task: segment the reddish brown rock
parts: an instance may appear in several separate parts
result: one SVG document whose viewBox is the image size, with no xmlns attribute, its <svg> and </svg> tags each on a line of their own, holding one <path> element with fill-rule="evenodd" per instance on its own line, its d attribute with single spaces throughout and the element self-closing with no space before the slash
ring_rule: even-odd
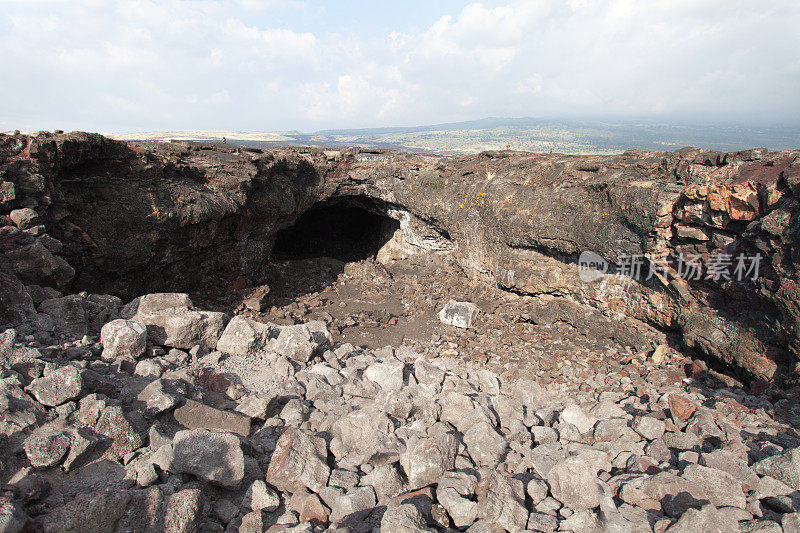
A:
<svg viewBox="0 0 800 533">
<path fill-rule="evenodd" d="M 300 523 L 309 522 L 314 526 L 321 526 L 325 524 L 329 521 L 330 510 L 325 506 L 316 494 L 309 494 L 303 498 L 299 508 L 299 519 Z"/>
<path fill-rule="evenodd" d="M 289 428 L 281 436 L 271 457 L 266 476 L 266 481 L 278 489 L 293 493 L 306 487 L 314 492 L 319 492 L 327 483 L 330 473 L 330 469 L 327 464 L 327 446 L 324 439 L 306 433 L 296 428 Z"/>
<path fill-rule="evenodd" d="M 676 421 L 685 422 L 689 420 L 696 411 L 698 406 L 693 402 L 682 396 L 675 394 L 671 394 L 669 397 L 669 403 L 670 411 Z"/>
</svg>

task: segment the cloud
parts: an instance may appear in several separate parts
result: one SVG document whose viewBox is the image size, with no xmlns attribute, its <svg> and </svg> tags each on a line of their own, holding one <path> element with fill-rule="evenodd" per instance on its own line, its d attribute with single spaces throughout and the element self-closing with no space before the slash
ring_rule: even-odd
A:
<svg viewBox="0 0 800 533">
<path fill-rule="evenodd" d="M 795 53 L 800 47 L 800 4 L 792 0 L 602 0 L 488 1 L 468 3 L 451 13 L 434 15 L 420 28 L 399 20 L 384 32 L 373 11 L 340 5 L 334 13 L 299 2 L 262 0 L 9 0 L 0 16 L 1 116 L 26 128 L 144 129 L 219 128 L 274 130 L 434 123 L 491 116 L 618 116 L 800 121 L 800 64 Z M 363 31 L 339 31 L 338 27 L 362 27 Z"/>
</svg>

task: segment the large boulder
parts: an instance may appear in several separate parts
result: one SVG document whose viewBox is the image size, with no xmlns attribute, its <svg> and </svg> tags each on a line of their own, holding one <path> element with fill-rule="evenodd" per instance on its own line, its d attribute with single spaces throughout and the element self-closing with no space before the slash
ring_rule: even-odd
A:
<svg viewBox="0 0 800 533">
<path fill-rule="evenodd" d="M 233 434 L 202 429 L 178 431 L 175 436 L 172 443 L 172 460 L 170 470 L 179 473 L 191 474 L 215 484 L 226 487 L 237 487 L 244 478 L 244 458 L 239 439 Z"/>
<path fill-rule="evenodd" d="M 456 438 L 452 433 L 440 433 L 440 434 L 410 443 L 405 454 L 401 455 L 401 463 L 408 479 L 408 489 L 413 490 L 438 482 L 444 473 L 454 468 L 458 445 Z"/>
<path fill-rule="evenodd" d="M 37 400 L 44 405 L 51 407 L 57 406 L 76 398 L 82 393 L 83 383 L 79 369 L 71 365 L 67 365 L 55 369 L 43 377 L 34 379 L 27 389 Z"/>
<path fill-rule="evenodd" d="M 266 481 L 277 489 L 293 493 L 305 488 L 317 493 L 327 485 L 330 474 L 330 469 L 327 462 L 327 446 L 323 438 L 310 435 L 303 431 L 295 428 L 289 428 L 278 439 L 275 450 L 272 454 L 266 475 Z"/>
<path fill-rule="evenodd" d="M 295 360 L 302 362 L 306 362 L 314 355 L 328 346 L 331 341 L 331 335 L 323 322 L 314 321 L 307 323 L 281 327 L 276 339 L 269 342 L 268 349 Z"/>
<path fill-rule="evenodd" d="M 784 483 L 795 490 L 800 490 L 800 448 L 794 448 L 787 451 L 782 454 L 766 458 L 755 464 L 754 468 L 757 474 L 770 476 Z"/>
<path fill-rule="evenodd" d="M 154 344 L 187 350 L 199 344 L 202 348 L 214 350 L 228 320 L 226 313 L 195 310 L 187 294 L 179 293 L 156 293 L 139 297 L 126 306 L 123 311 L 123 318 L 128 318 L 146 325 L 148 337 Z"/>
<path fill-rule="evenodd" d="M 247 318 L 240 315 L 237 315 L 231 319 L 217 343 L 216 348 L 219 352 L 238 355 L 246 355 L 255 353 L 265 349 L 266 344 L 269 340 L 273 327 Z"/>
<path fill-rule="evenodd" d="M 44 244 L 43 239 L 40 238 L 31 243 L 6 252 L 5 256 L 12 266 L 14 272 L 22 281 L 39 285 L 52 285 L 63 288 L 67 286 L 75 275 L 75 270 L 62 258 L 56 255 Z"/>
<path fill-rule="evenodd" d="M 122 319 L 116 319 L 104 325 L 101 330 L 101 341 L 103 345 L 102 358 L 109 360 L 113 360 L 119 357 L 130 357 L 137 358 L 143 354 L 146 348 L 147 334 L 145 325 L 139 322 Z"/>
<path fill-rule="evenodd" d="M 601 491 L 597 477 L 597 467 L 586 455 L 570 456 L 556 464 L 547 474 L 547 480 L 550 485 L 552 496 L 574 511 L 578 511 L 595 508 L 600 504 Z"/>
<path fill-rule="evenodd" d="M 528 521 L 528 512 L 525 507 L 525 491 L 524 484 L 518 480 L 488 469 L 482 469 L 480 473 L 481 478 L 476 488 L 478 503 L 478 517 L 494 523 L 510 532 L 519 532 L 525 529 Z"/>
<path fill-rule="evenodd" d="M 36 316 L 36 311 L 33 300 L 23 284 L 17 277 L 8 272 L 0 271 L 0 299 L 3 303 L 0 307 L 0 325 L 4 325 L 13 327 L 25 323 L 29 323 L 35 320 Z M 0 261 L 0 268 L 2 264 Z"/>
</svg>

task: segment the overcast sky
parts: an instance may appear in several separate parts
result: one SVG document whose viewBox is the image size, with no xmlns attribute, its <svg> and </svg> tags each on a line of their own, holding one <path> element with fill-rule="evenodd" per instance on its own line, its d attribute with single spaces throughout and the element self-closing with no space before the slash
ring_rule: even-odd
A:
<svg viewBox="0 0 800 533">
<path fill-rule="evenodd" d="M 0 15 L 0 129 L 122 131 L 169 129 L 292 130 L 430 124 L 487 117 L 606 118 L 729 120 L 734 122 L 800 124 L 800 2 L 794 0 L 545 0 L 478 2 L 404 0 L 398 1 L 184 0 L 3 0 Z"/>
</svg>

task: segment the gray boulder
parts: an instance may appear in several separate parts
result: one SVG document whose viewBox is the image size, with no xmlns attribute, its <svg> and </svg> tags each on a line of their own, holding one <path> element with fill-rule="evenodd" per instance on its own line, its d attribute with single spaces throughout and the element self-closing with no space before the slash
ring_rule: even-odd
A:
<svg viewBox="0 0 800 533">
<path fill-rule="evenodd" d="M 523 483 L 519 480 L 508 477 L 498 472 L 483 468 L 480 473 L 480 481 L 476 488 L 478 503 L 478 517 L 494 523 L 512 533 L 524 530 L 528 520 L 528 512 L 525 506 L 525 491 Z"/>
<path fill-rule="evenodd" d="M 128 318 L 146 325 L 148 338 L 158 345 L 187 350 L 197 345 L 210 350 L 214 350 L 227 322 L 227 315 L 219 312 L 202 311 L 193 309 L 191 301 L 185 293 L 154 293 L 137 298 L 123 309 L 123 318 Z"/>
<path fill-rule="evenodd" d="M 758 475 L 766 475 L 781 481 L 790 487 L 796 490 L 800 490 L 800 448 L 793 448 L 779 455 L 765 458 L 754 465 L 754 469 Z"/>
<path fill-rule="evenodd" d="M 51 407 L 57 406 L 76 398 L 82 393 L 83 383 L 79 369 L 71 365 L 67 365 L 58 368 L 52 371 L 44 377 L 34 379 L 26 390 L 32 394 L 37 400 L 44 405 Z"/>
<path fill-rule="evenodd" d="M 551 489 L 553 497 L 574 511 L 596 508 L 600 503 L 601 490 L 598 482 L 596 466 L 584 455 L 567 457 L 551 468 L 546 477 Z"/>
<path fill-rule="evenodd" d="M 266 475 L 266 482 L 280 490 L 294 493 L 302 488 L 306 488 L 317 493 L 326 486 L 330 475 L 330 469 L 327 463 L 327 446 L 323 438 L 310 435 L 296 428 L 289 428 L 278 439 L 275 450 L 272 454 Z"/>
<path fill-rule="evenodd" d="M 70 447 L 70 440 L 63 428 L 55 424 L 48 424 L 39 428 L 26 438 L 23 444 L 23 448 L 30 462 L 33 467 L 51 467 L 57 465 L 64 459 L 68 452 Z"/>
<path fill-rule="evenodd" d="M 244 476 L 244 459 L 239 440 L 235 435 L 228 433 L 200 429 L 179 431 L 175 436 L 172 445 L 172 459 L 171 470 L 178 473 L 191 474 L 217 485 L 228 487 L 235 487 L 240 484 Z"/>
<path fill-rule="evenodd" d="M 276 339 L 269 342 L 268 349 L 274 351 L 291 359 L 302 362 L 306 362 L 315 354 L 321 351 L 330 343 L 331 337 L 323 322 L 310 322 L 309 323 L 282 327 Z"/>
<path fill-rule="evenodd" d="M 689 508 L 680 517 L 677 523 L 669 527 L 666 531 L 668 533 L 727 533 L 740 530 L 738 522 L 733 519 L 728 515 L 719 511 L 712 505 L 707 505 L 699 509 Z"/>
<path fill-rule="evenodd" d="M 458 445 L 455 436 L 451 433 L 442 433 L 437 435 L 410 443 L 405 453 L 401 456 L 400 461 L 408 479 L 408 490 L 414 490 L 438 482 L 442 475 L 455 467 L 455 460 Z"/>
<path fill-rule="evenodd" d="M 271 326 L 237 315 L 231 319 L 217 343 L 216 349 L 221 352 L 230 354 L 245 355 L 256 353 L 265 349 L 271 333 L 273 329 Z"/>
<path fill-rule="evenodd" d="M 493 425 L 485 421 L 481 421 L 468 429 L 464 434 L 463 438 L 470 456 L 478 466 L 493 468 L 502 460 L 507 448 L 507 442 L 505 438 L 499 434 Z"/>
<path fill-rule="evenodd" d="M 428 528 L 424 517 L 420 510 L 411 503 L 407 503 L 388 508 L 384 514 L 381 521 L 381 530 L 388 533 L 395 532 L 413 533 L 432 532 L 436 530 Z"/>
<path fill-rule="evenodd" d="M 147 331 L 145 325 L 139 322 L 122 319 L 116 319 L 104 325 L 101 330 L 101 341 L 103 345 L 102 357 L 107 360 L 113 360 L 119 357 L 128 357 L 137 358 L 143 354 L 147 345 Z"/>
<path fill-rule="evenodd" d="M 333 503 L 330 516 L 330 520 L 333 524 L 350 525 L 355 525 L 363 522 L 363 519 L 370 513 L 377 503 L 375 493 L 373 487 L 369 486 L 355 488 L 337 497 Z"/>
<path fill-rule="evenodd" d="M 690 464 L 684 470 L 682 477 L 695 484 L 703 488 L 707 493 L 712 504 L 718 507 L 727 506 L 736 507 L 740 509 L 744 509 L 746 505 L 746 498 L 742 488 L 742 484 L 734 476 L 723 471 L 695 464 Z"/>
<path fill-rule="evenodd" d="M 456 527 L 468 527 L 477 519 L 478 505 L 474 498 L 478 482 L 477 477 L 469 473 L 461 471 L 451 471 L 444 474 L 438 482 L 436 490 L 436 497 L 438 501 L 446 510 Z"/>
</svg>

